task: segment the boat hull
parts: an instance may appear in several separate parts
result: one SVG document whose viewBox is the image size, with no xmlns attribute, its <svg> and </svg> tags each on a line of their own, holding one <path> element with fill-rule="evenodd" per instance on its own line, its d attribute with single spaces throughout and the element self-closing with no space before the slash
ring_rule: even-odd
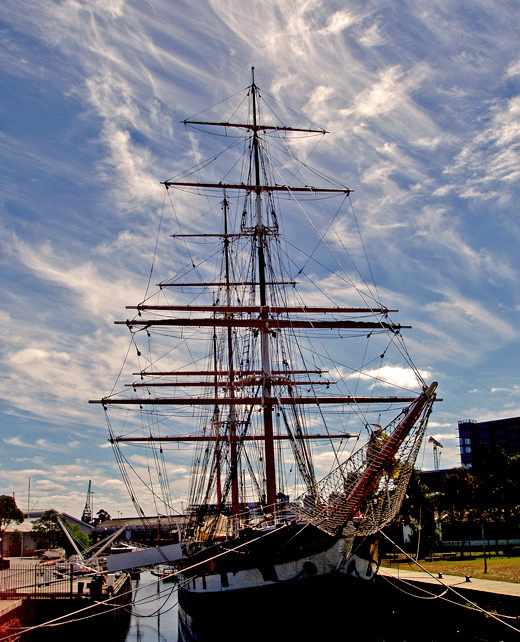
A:
<svg viewBox="0 0 520 642">
<path fill-rule="evenodd" d="M 270 636 L 262 623 L 267 619 L 276 623 L 276 640 L 290 634 L 292 637 L 298 627 L 302 627 L 300 633 L 311 639 L 323 627 L 322 616 L 314 617 L 317 612 L 336 604 L 336 608 L 347 599 L 358 592 L 361 585 L 365 585 L 376 576 L 378 566 L 377 551 L 377 540 L 365 537 L 361 542 L 353 538 L 349 540 L 340 539 L 327 549 L 301 558 L 273 564 L 271 568 L 245 568 L 231 572 L 222 571 L 189 578 L 181 578 L 179 586 L 179 640 L 186 642 L 200 642 L 218 639 L 224 630 L 217 632 L 215 628 L 225 629 L 226 639 L 264 640 Z M 307 614 L 303 622 L 293 614 Z M 293 613 L 292 617 L 287 620 L 288 613 Z"/>
</svg>

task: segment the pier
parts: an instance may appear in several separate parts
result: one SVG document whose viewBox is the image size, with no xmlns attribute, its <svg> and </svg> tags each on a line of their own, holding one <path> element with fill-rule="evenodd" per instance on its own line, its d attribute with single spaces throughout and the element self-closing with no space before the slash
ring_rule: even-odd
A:
<svg viewBox="0 0 520 642">
<path fill-rule="evenodd" d="M 0 571 L 0 630 L 2 636 L 11 635 L 26 628 L 44 629 L 45 623 L 49 621 L 67 623 L 67 632 L 74 626 L 79 626 L 78 621 L 88 618 L 92 623 L 102 617 L 106 625 L 129 617 L 128 609 L 122 608 L 131 602 L 132 588 L 129 573 L 112 574 L 101 571 L 86 572 L 85 567 L 73 562 L 40 563 L 37 559 L 10 560 L 9 567 Z M 81 618 L 75 615 L 81 611 Z M 40 639 L 32 635 L 31 639 Z"/>
<path fill-rule="evenodd" d="M 379 576 L 400 580 L 419 587 L 423 587 L 430 591 L 435 586 L 443 588 L 447 586 L 458 590 L 465 593 L 472 594 L 475 599 L 483 595 L 492 595 L 498 597 L 510 598 L 518 600 L 518 612 L 520 616 L 520 583 L 507 582 L 501 581 L 482 579 L 476 579 L 469 576 L 460 576 L 450 575 L 443 573 L 430 573 L 422 571 L 415 571 L 401 568 L 397 569 L 386 567 L 380 567 L 379 572 Z"/>
<path fill-rule="evenodd" d="M 0 599 L 0 638 L 7 636 L 14 630 L 19 628 L 21 626 L 22 610 L 23 601 L 20 599 Z"/>
<path fill-rule="evenodd" d="M 427 633 L 427 639 L 458 639 L 462 627 L 470 640 L 515 640 L 520 638 L 520 584 L 511 582 L 473 578 L 469 576 L 457 576 L 439 572 L 435 573 L 399 568 L 380 567 L 377 579 L 378 587 L 385 592 L 386 598 L 394 607 L 394 611 L 403 614 L 406 610 L 414 614 L 412 619 L 416 627 L 420 627 L 424 636 L 424 628 L 421 623 L 425 618 L 435 616 L 436 621 L 441 623 L 438 628 Z M 441 633 L 444 637 L 438 637 Z"/>
</svg>

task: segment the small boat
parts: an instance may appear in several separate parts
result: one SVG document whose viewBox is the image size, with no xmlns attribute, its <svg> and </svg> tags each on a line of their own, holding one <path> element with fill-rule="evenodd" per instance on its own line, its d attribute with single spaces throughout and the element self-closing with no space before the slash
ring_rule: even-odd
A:
<svg viewBox="0 0 520 642">
<path fill-rule="evenodd" d="M 65 549 L 61 548 L 54 548 L 52 549 L 48 549 L 43 552 L 40 559 L 44 561 L 60 561 L 66 559 L 66 554 Z"/>
<path fill-rule="evenodd" d="M 398 515 L 436 397 L 436 382 L 427 382 L 410 360 L 403 337 L 406 326 L 391 320 L 398 311 L 386 307 L 355 265 L 350 272 L 341 261 L 363 256 L 362 245 L 348 251 L 343 242 L 352 235 L 348 220 L 352 189 L 297 161 L 297 152 L 307 153 L 328 132 L 311 124 L 285 125 L 286 107 L 265 102 L 252 72 L 252 82 L 236 100 L 232 117 L 193 118 L 183 121 L 188 131 L 213 133 L 211 144 L 224 142 L 222 155 L 211 146 L 205 158 L 198 143 L 191 143 L 195 160 L 189 170 L 163 182 L 172 211 L 170 234 L 175 247 L 166 277 L 135 306 L 129 319 L 116 322 L 128 328 L 138 361 L 133 380 L 124 389 L 92 402 L 102 404 L 108 417 L 110 439 L 139 516 L 144 514 L 136 484 L 153 492 L 154 502 L 163 501 L 166 515 L 173 511 L 167 479 L 170 462 L 184 461 L 187 447 L 192 450 L 186 521 L 182 534 L 179 585 L 181 640 L 206 639 L 229 612 L 250 622 L 267 607 L 270 621 L 284 613 L 288 602 L 297 596 L 300 609 L 306 610 L 330 587 L 353 594 L 378 572 L 378 532 Z M 130 444 L 150 447 L 150 460 L 159 464 L 156 482 L 130 481 L 127 449 Z M 414 384 L 398 385 L 391 373 L 413 376 Z M 123 410 L 125 420 L 118 425 L 115 412 Z"/>
<path fill-rule="evenodd" d="M 151 573 L 153 575 L 160 578 L 164 583 L 173 583 L 177 582 L 178 577 L 178 569 L 172 566 L 166 565 L 163 565 L 152 568 Z"/>
<path fill-rule="evenodd" d="M 114 554 L 126 553 L 143 550 L 141 549 L 143 548 L 137 545 L 125 542 L 119 542 L 113 543 L 110 547 L 110 554 Z"/>
</svg>

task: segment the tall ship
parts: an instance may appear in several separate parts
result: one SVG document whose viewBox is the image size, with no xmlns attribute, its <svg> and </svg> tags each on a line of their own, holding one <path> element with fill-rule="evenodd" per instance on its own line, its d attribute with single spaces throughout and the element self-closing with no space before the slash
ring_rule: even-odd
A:
<svg viewBox="0 0 520 642">
<path fill-rule="evenodd" d="M 373 579 L 378 569 L 378 532 L 395 518 L 400 509 L 436 396 L 437 383 L 426 381 L 410 359 L 403 336 L 408 327 L 393 320 L 398 311 L 380 303 L 376 286 L 364 279 L 356 261 L 365 255 L 352 212 L 351 189 L 311 168 L 307 157 L 327 132 L 301 118 L 294 126 L 285 125 L 291 110 L 264 95 L 256 84 L 253 68 L 251 85 L 231 99 L 233 106 L 223 117 L 185 119 L 194 157 L 189 170 L 163 182 L 171 219 L 161 214 L 161 227 L 166 230 L 173 250 L 165 248 L 166 261 L 154 254 L 153 276 L 162 267 L 166 278 L 148 291 L 121 322 L 130 332 L 130 354 L 137 358 L 132 380 L 96 402 L 105 407 L 113 449 L 138 513 L 145 520 L 144 493 L 149 491 L 154 511 L 166 520 L 173 511 L 173 494 L 186 483 L 185 518 L 178 560 L 180 637 L 185 640 L 218 639 L 212 632 L 225 613 L 243 614 L 249 621 L 267 605 L 270 619 L 294 596 L 322 594 L 329 585 L 355 587 Z M 203 132 L 211 137 L 207 156 L 197 137 Z M 406 385 L 396 383 L 391 373 L 406 374 Z M 353 249 L 346 247 L 347 239 L 355 241 Z"/>
</svg>

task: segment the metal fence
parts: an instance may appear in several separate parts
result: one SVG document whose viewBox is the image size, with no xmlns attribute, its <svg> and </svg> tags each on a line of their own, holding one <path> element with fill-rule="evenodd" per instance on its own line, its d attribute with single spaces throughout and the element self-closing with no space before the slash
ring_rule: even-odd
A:
<svg viewBox="0 0 520 642">
<path fill-rule="evenodd" d="M 41 564 L 16 565 L 11 563 L 10 568 L 0 571 L 0 598 L 4 599 L 17 597 L 47 595 L 72 595 L 82 591 L 78 584 L 82 584 L 81 579 L 74 575 L 74 569 L 72 564 L 64 563 L 46 566 Z"/>
</svg>

